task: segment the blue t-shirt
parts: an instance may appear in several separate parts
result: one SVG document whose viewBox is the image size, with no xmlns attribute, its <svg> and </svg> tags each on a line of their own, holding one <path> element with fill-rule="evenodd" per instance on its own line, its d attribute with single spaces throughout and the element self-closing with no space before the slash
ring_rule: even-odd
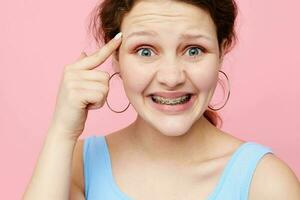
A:
<svg viewBox="0 0 300 200">
<path fill-rule="evenodd" d="M 245 142 L 237 148 L 227 163 L 223 171 L 220 179 L 213 191 L 209 196 L 207 200 L 247 200 L 251 181 L 256 167 L 262 157 L 268 153 L 273 153 L 271 148 L 262 145 L 254 142 Z M 108 147 L 106 141 L 105 136 L 88 136 L 84 141 L 83 156 L 85 184 L 85 194 L 86 200 L 133 200 L 120 190 L 113 177 L 111 166 L 111 162 Z"/>
</svg>

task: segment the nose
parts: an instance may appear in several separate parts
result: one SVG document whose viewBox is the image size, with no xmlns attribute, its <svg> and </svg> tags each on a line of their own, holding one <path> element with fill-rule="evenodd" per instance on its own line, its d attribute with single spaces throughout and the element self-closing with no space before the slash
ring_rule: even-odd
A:
<svg viewBox="0 0 300 200">
<path fill-rule="evenodd" d="M 184 69 L 184 68 L 181 63 L 180 63 L 174 59 L 169 59 L 162 62 L 158 68 L 156 75 L 156 78 L 159 83 L 166 86 L 168 88 L 175 88 L 175 87 L 184 83 L 186 79 L 186 75 Z"/>
</svg>

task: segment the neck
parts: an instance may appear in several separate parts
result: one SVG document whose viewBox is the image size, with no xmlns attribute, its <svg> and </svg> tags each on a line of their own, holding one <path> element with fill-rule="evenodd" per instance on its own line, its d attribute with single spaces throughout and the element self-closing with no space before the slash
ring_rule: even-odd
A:
<svg viewBox="0 0 300 200">
<path fill-rule="evenodd" d="M 212 141 L 217 132 L 217 128 L 212 125 L 203 115 L 186 133 L 180 136 L 167 136 L 155 130 L 139 117 L 136 120 L 132 125 L 132 129 L 130 132 L 130 136 L 131 140 L 136 147 L 147 157 L 152 160 L 161 161 L 165 161 L 169 163 L 179 163 L 190 164 L 193 162 L 199 162 L 207 160 L 208 155 L 209 145 Z"/>
</svg>

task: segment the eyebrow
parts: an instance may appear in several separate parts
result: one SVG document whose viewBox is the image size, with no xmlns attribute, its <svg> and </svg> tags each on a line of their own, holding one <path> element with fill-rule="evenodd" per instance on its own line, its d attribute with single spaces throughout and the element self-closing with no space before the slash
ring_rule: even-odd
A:
<svg viewBox="0 0 300 200">
<path fill-rule="evenodd" d="M 194 39 L 203 38 L 209 41 L 210 41 L 214 40 L 210 37 L 206 35 L 200 34 L 193 34 L 183 33 L 182 35 L 181 33 L 180 39 Z M 158 36 L 157 32 L 153 31 L 137 31 L 130 33 L 127 37 L 127 39 L 134 36 Z"/>
</svg>

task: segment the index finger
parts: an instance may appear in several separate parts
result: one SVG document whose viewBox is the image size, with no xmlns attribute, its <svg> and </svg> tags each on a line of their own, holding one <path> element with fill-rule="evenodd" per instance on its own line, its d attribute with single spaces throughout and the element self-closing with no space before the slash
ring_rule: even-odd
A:
<svg viewBox="0 0 300 200">
<path fill-rule="evenodd" d="M 119 32 L 116 36 L 100 49 L 92 54 L 92 55 L 86 57 L 72 64 L 73 68 L 80 69 L 85 69 L 90 70 L 95 68 L 99 65 L 103 63 L 120 45 L 122 40 L 122 32 Z"/>
</svg>

